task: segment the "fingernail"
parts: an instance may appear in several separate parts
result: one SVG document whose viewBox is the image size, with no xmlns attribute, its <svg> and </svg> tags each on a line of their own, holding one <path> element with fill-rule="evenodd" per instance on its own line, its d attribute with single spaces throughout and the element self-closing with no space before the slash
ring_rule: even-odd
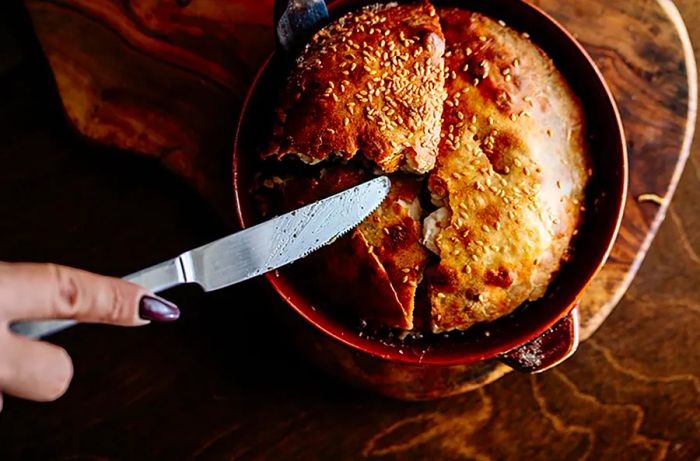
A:
<svg viewBox="0 0 700 461">
<path fill-rule="evenodd" d="M 139 314 L 142 319 L 163 322 L 167 322 L 176 320 L 180 317 L 180 312 L 177 306 L 174 304 L 161 298 L 147 295 L 141 298 L 139 306 Z"/>
</svg>

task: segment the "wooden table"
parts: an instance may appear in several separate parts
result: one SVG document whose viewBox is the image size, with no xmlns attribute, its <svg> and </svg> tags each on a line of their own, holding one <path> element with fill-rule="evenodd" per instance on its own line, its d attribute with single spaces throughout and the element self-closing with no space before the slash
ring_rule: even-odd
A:
<svg viewBox="0 0 700 461">
<path fill-rule="evenodd" d="M 259 333 L 256 326 L 269 323 L 269 308 L 262 299 L 242 299 L 254 290 L 249 284 L 206 296 L 192 289 L 171 293 L 185 309 L 180 323 L 128 330 L 102 326 L 81 326 L 53 338 L 72 353 L 76 369 L 74 384 L 66 396 L 53 404 L 36 404 L 8 399 L 0 418 L 0 459 L 111 459 L 389 459 L 698 459 L 700 452 L 700 239 L 694 228 L 700 224 L 700 147 L 694 149 L 667 217 L 634 283 L 607 322 L 566 364 L 544 375 L 529 376 L 513 373 L 481 390 L 437 402 L 407 403 L 388 400 L 351 389 L 316 370 L 287 347 L 280 324 Z M 0 167 L 0 260 L 48 260 L 116 275 L 127 273 L 226 233 L 225 221 L 185 183 L 163 170 L 155 160 L 88 143 L 75 134 L 65 120 L 53 80 L 23 7 L 5 1 L 0 8 Z M 691 0 L 677 2 L 694 41 L 700 44 L 700 6 Z"/>
</svg>

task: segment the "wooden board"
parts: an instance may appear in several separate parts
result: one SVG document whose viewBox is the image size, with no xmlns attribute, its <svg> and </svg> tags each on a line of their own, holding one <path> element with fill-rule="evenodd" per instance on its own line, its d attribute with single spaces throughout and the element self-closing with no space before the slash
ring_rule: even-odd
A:
<svg viewBox="0 0 700 461">
<path fill-rule="evenodd" d="M 229 167 L 231 135 L 247 82 L 266 54 L 272 49 L 271 2 L 237 2 L 224 8 L 216 1 L 199 0 L 184 7 L 177 2 L 99 0 L 26 0 L 34 26 L 52 68 L 69 120 L 85 135 L 96 141 L 154 156 L 189 181 L 224 214 L 231 214 Z M 555 0 L 542 0 L 534 2 L 571 30 L 593 56 L 607 80 L 619 104 L 628 140 L 630 156 L 630 195 L 621 232 L 608 264 L 587 292 L 581 304 L 583 338 L 589 337 L 610 313 L 631 282 L 663 218 L 686 160 L 694 128 L 697 96 L 695 64 L 689 39 L 675 7 L 668 1 L 621 2 L 573 5 Z M 646 192 L 667 198 L 666 204 L 640 203 L 635 199 Z M 494 380 L 509 370 L 501 364 L 493 373 Z"/>
<path fill-rule="evenodd" d="M 107 374 L 95 371 L 104 363 L 100 354 L 72 349 L 93 370 L 80 372 L 74 392 L 49 410 L 17 405 L 27 416 L 7 408 L 20 424 L 1 424 L 5 450 L 18 459 L 79 454 L 130 459 L 252 457 L 324 459 L 356 459 L 361 456 L 380 459 L 427 458 L 515 458 L 520 456 L 614 458 L 605 445 L 614 439 L 617 452 L 640 458 L 696 458 L 698 446 L 674 441 L 669 434 L 686 429 L 684 441 L 697 428 L 692 409 L 697 408 L 698 378 L 681 371 L 687 363 L 645 364 L 642 372 L 611 352 L 615 347 L 633 353 L 628 343 L 595 341 L 570 365 L 539 378 L 518 376 L 454 399 L 414 406 L 379 400 L 341 387 L 293 361 L 294 368 L 265 353 L 273 371 L 251 359 L 232 360 L 224 355 L 204 356 L 226 345 L 251 353 L 240 339 L 213 339 L 227 330 L 200 322 L 132 334 L 130 343 L 112 347 L 124 338 L 112 330 L 82 331 L 64 334 L 57 340 L 76 346 L 95 342 L 110 353 L 146 351 L 143 358 L 128 357 Z M 176 2 L 94 2 L 26 0 L 34 25 L 53 69 L 69 117 L 87 136 L 116 146 L 152 154 L 193 183 L 219 210 L 228 211 L 227 168 L 232 123 L 247 79 L 270 46 L 269 4 L 250 2 L 226 12 L 225 20 L 215 16 L 213 2 L 197 0 L 178 11 Z M 695 68 L 685 30 L 672 4 L 664 1 L 562 2 L 551 0 L 538 3 L 573 31 L 595 57 L 618 99 L 629 140 L 632 165 L 631 197 L 652 191 L 668 199 L 662 207 L 630 200 L 621 235 L 610 262 L 586 298 L 585 333 L 590 336 L 625 291 L 662 220 L 687 154 L 695 118 L 696 86 Z M 674 390 L 674 404 L 661 414 L 662 405 L 652 408 L 634 400 Z M 155 364 L 160 355 L 148 346 L 159 342 L 174 349 L 179 361 Z M 242 51 L 218 48 L 232 42 L 260 53 L 245 62 Z M 675 351 L 697 345 L 689 334 L 676 337 Z M 623 318 L 628 336 L 641 321 L 630 314 Z M 54 434 L 35 446 L 30 440 L 38 432 Z M 48 410 L 64 414 L 40 422 Z M 243 75 L 240 86 L 223 75 Z M 173 424 L 179 439 L 171 440 L 168 425 Z M 230 316 L 225 319 L 250 321 L 257 317 Z M 251 294 L 257 288 L 249 285 L 237 293 Z M 217 64 L 220 74 L 209 70 L 207 63 Z M 234 365 L 233 377 L 221 370 Z M 246 27 L 262 17 L 254 31 Z M 178 336 L 189 342 L 178 346 Z"/>
</svg>

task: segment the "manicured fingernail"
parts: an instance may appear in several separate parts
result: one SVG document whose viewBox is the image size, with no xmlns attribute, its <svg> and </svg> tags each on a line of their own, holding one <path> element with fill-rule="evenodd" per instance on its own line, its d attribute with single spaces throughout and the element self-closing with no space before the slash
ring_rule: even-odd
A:
<svg viewBox="0 0 700 461">
<path fill-rule="evenodd" d="M 177 306 L 174 304 L 161 298 L 147 295 L 141 298 L 139 306 L 139 314 L 142 319 L 163 322 L 167 322 L 176 320 L 180 317 L 180 312 Z"/>
</svg>

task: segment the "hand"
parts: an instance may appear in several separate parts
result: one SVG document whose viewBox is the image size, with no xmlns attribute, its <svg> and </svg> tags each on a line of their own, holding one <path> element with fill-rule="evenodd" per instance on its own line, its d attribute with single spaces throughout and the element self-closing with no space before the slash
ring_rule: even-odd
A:
<svg viewBox="0 0 700 461">
<path fill-rule="evenodd" d="M 147 324 L 149 320 L 162 321 L 176 320 L 179 316 L 179 310 L 175 305 L 155 296 L 144 288 L 126 281 L 53 264 L 13 263 L 0 263 L 0 411 L 2 407 L 2 392 L 18 397 L 38 401 L 52 401 L 64 394 L 71 380 L 73 373 L 72 361 L 64 349 L 55 345 L 14 334 L 8 329 L 11 322 L 22 320 L 72 319 L 79 321 L 111 324 L 123 326 L 139 326 Z"/>
</svg>

